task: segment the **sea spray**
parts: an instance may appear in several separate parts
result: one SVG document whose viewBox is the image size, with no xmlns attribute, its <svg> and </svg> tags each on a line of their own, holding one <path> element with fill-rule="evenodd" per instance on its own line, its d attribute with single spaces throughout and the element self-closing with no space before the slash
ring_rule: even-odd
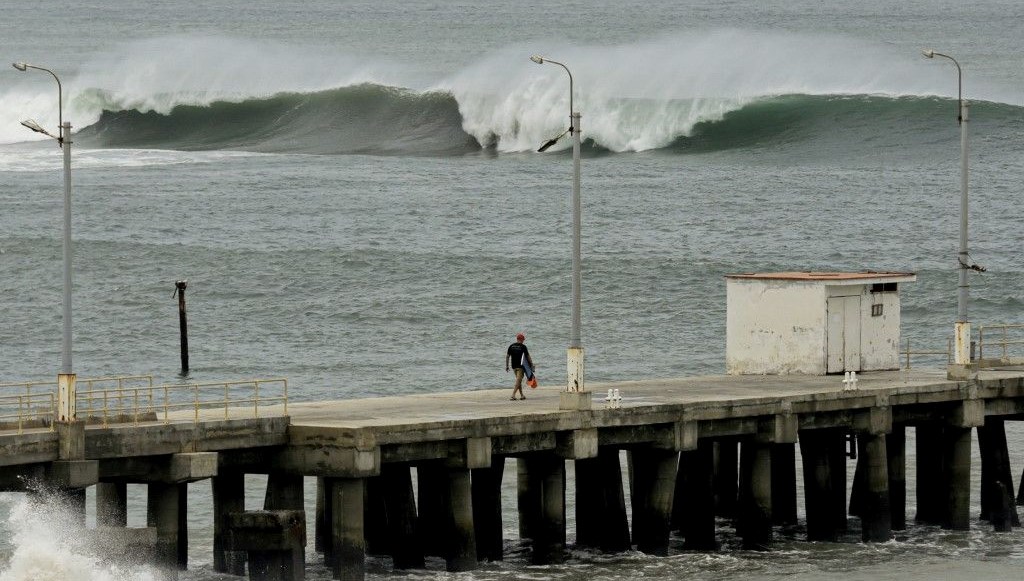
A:
<svg viewBox="0 0 1024 581">
<path fill-rule="evenodd" d="M 0 494 L 0 504 L 7 516 L 4 528 L 10 532 L 10 556 L 6 563 L 0 563 L 0 579 L 7 581 L 136 581 L 155 581 L 161 577 L 150 567 L 109 563 L 90 542 L 90 536 L 84 526 L 73 517 L 73 509 L 63 502 L 58 495 L 47 492 L 29 494 Z"/>
</svg>

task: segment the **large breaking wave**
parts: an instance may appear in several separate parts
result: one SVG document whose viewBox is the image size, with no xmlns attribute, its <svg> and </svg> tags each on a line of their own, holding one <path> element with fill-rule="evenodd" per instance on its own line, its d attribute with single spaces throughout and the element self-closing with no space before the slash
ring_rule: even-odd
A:
<svg viewBox="0 0 1024 581">
<path fill-rule="evenodd" d="M 540 67 L 528 61 L 528 47 L 510 47 L 437 79 L 411 73 L 412 67 L 328 54 L 296 54 L 296 49 L 219 39 L 174 37 L 127 45 L 120 53 L 97 55 L 72 80 L 68 108 L 78 130 L 78 146 L 189 150 L 225 150 L 327 154 L 461 155 L 487 149 L 503 152 L 528 152 L 567 126 L 569 107 L 565 71 L 553 64 Z M 583 133 L 588 147 L 613 152 L 647 151 L 696 152 L 797 143 L 827 137 L 870 140 L 880 135 L 929 142 L 934 132 L 950 133 L 942 120 L 955 112 L 955 89 L 950 70 L 922 58 L 918 53 L 846 38 L 728 30 L 672 34 L 623 47 L 545 47 L 573 67 L 576 109 L 583 112 Z M 15 115 L 36 116 L 45 126 L 56 125 L 48 86 L 32 83 L 0 91 L 0 144 L 26 140 Z M 1012 123 L 1021 118 L 1021 94 L 978 82 L 972 83 L 973 117 L 983 122 Z M 214 67 L 207 55 L 218 54 Z"/>
</svg>

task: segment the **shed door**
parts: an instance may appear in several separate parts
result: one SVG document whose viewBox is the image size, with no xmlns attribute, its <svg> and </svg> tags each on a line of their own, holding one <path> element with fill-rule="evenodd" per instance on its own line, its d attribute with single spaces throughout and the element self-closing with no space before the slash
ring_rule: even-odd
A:
<svg viewBox="0 0 1024 581">
<path fill-rule="evenodd" d="M 861 352 L 860 307 L 861 296 L 846 296 L 828 297 L 827 302 L 827 373 L 837 373 L 847 371 L 860 371 Z"/>
</svg>

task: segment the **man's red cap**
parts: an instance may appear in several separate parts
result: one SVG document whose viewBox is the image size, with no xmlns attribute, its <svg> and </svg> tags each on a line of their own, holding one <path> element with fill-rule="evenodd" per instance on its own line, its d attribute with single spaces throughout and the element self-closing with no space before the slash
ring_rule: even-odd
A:
<svg viewBox="0 0 1024 581">
<path fill-rule="evenodd" d="M 522 333 L 520 333 L 516 335 L 516 339 L 519 341 L 523 341 L 525 339 L 525 335 Z"/>
</svg>

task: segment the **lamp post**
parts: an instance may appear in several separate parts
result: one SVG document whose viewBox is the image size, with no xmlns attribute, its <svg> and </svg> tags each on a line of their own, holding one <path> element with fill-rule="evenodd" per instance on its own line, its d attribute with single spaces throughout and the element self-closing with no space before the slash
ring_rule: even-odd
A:
<svg viewBox="0 0 1024 581">
<path fill-rule="evenodd" d="M 958 291 L 957 316 L 954 332 L 954 364 L 965 365 L 970 363 L 970 344 L 971 332 L 967 312 L 969 293 L 969 285 L 967 275 L 969 269 L 984 271 L 983 267 L 969 264 L 968 239 L 968 151 L 967 128 L 969 103 L 963 99 L 962 80 L 962 70 L 957 60 L 951 56 L 928 49 L 921 52 L 927 58 L 942 57 L 951 61 L 957 67 L 958 83 L 958 120 L 961 130 L 961 186 L 959 248 L 957 260 L 958 268 Z"/>
<path fill-rule="evenodd" d="M 569 76 L 569 96 L 570 126 L 567 131 L 572 134 L 573 148 L 572 222 L 573 220 L 571 270 L 572 268 L 571 326 L 570 341 L 567 354 L 567 377 L 566 392 L 585 392 L 583 368 L 584 354 L 581 338 L 581 204 L 580 198 L 581 114 L 574 109 L 574 90 L 572 73 L 565 64 L 534 54 L 530 59 L 537 64 L 551 63 L 561 66 Z M 566 134 L 564 133 L 547 142 L 537 150 L 542 153 Z M 587 405 L 581 402 L 573 405 Z"/>
<path fill-rule="evenodd" d="M 44 134 L 55 139 L 63 151 L 64 187 L 63 269 L 63 333 L 61 370 L 58 376 L 58 421 L 68 422 L 76 420 L 75 397 L 75 375 L 72 370 L 71 340 L 72 336 L 71 299 L 72 277 L 71 198 L 71 172 L 70 168 L 71 150 L 71 122 L 64 122 L 62 114 L 62 86 L 59 78 L 52 70 L 22 62 L 17 62 L 12 64 L 19 72 L 34 69 L 50 73 L 58 84 L 58 110 L 59 118 L 58 127 L 59 135 L 54 135 L 32 120 L 23 121 L 21 124 L 33 131 Z"/>
</svg>

